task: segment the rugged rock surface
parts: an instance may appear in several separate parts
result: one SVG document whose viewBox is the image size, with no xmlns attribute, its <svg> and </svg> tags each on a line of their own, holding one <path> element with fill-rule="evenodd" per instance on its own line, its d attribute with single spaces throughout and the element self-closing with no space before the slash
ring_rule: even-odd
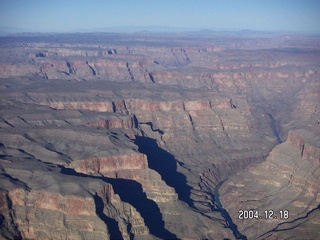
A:
<svg viewBox="0 0 320 240">
<path fill-rule="evenodd" d="M 273 134 L 269 131 L 269 136 L 260 130 L 261 126 L 255 123 L 251 114 L 250 107 L 246 99 L 240 95 L 233 94 L 233 99 L 221 93 L 214 93 L 210 90 L 197 91 L 170 87 L 161 87 L 152 85 L 132 84 L 125 84 L 111 83 L 104 87 L 99 83 L 76 83 L 80 93 L 72 93 L 69 89 L 73 89 L 74 83 L 65 82 L 65 89 L 59 90 L 58 87 L 61 83 L 54 82 L 42 87 L 41 91 L 47 92 L 52 88 L 57 90 L 53 93 L 49 93 L 45 96 L 33 87 L 33 83 L 24 85 L 22 89 L 29 89 L 26 95 L 20 90 L 20 86 L 12 87 L 8 99 L 14 95 L 16 99 L 33 104 L 45 105 L 55 109 L 61 109 L 63 113 L 68 109 L 77 109 L 84 111 L 105 112 L 119 114 L 124 118 L 129 115 L 130 125 L 138 128 L 135 132 L 127 135 L 137 135 L 136 143 L 139 147 L 139 151 L 148 155 L 150 167 L 160 173 L 165 181 L 179 192 L 179 183 L 175 183 L 174 174 L 178 168 L 187 179 L 185 188 L 194 189 L 180 194 L 184 201 L 193 206 L 199 201 L 200 207 L 207 210 L 211 209 L 210 202 L 202 202 L 202 198 L 210 198 L 207 194 L 197 190 L 202 183 L 202 174 L 208 175 L 211 181 L 215 184 L 250 163 L 262 160 L 268 153 L 274 144 Z M 101 166 L 96 163 L 100 160 L 90 158 L 72 163 L 73 167 L 82 171 L 99 171 Z M 85 167 L 89 159 L 91 163 L 90 167 Z M 131 165 L 139 167 L 142 162 Z M 166 159 L 165 164 L 161 164 L 162 158 Z M 107 89 L 112 88 L 112 93 Z M 90 92 L 95 92 L 94 97 Z M 198 166 L 199 161 L 203 166 Z M 210 174 L 205 173 L 210 170 Z"/>
<path fill-rule="evenodd" d="M 287 140 L 273 149 L 265 162 L 250 168 L 233 176 L 226 181 L 219 190 L 220 194 L 223 196 L 222 203 L 233 219 L 238 227 L 238 229 L 250 239 L 291 239 L 295 238 L 300 239 L 317 239 L 320 235 L 320 211 L 320 187 L 320 146 L 319 127 L 317 131 L 295 130 L 289 132 Z M 242 219 L 248 217 L 240 216 L 241 210 L 250 210 L 259 211 L 259 217 L 251 219 Z M 289 215 L 284 215 L 286 210 Z M 270 209 L 274 215 L 270 215 Z M 269 211 L 266 216 L 265 210 Z"/>
<path fill-rule="evenodd" d="M 94 157 L 93 153 L 110 156 L 111 161 L 103 163 L 113 166 L 112 170 L 127 169 L 126 165 L 117 167 L 118 163 L 112 162 L 112 156 L 130 154 L 144 163 L 141 168 L 147 165 L 145 156 L 130 149 L 126 149 L 124 141 L 122 147 L 115 147 L 119 152 L 112 153 L 112 133 L 99 134 L 99 132 L 91 131 L 87 124 L 102 119 L 107 121 L 110 116 L 89 117 L 77 111 L 72 112 L 68 111 L 68 118 L 65 111 L 60 111 L 61 115 L 47 108 L 34 108 L 30 106 L 30 110 L 24 105 L 23 109 L 12 109 L 3 114 L 8 128 L 2 132 L 1 140 L 2 144 L 2 175 L 8 186 L 3 189 L 2 193 L 6 200 L 2 204 L 2 208 L 7 211 L 4 215 L 4 223 L 12 223 L 7 229 L 15 229 L 24 238 L 40 238 L 44 239 L 57 238 L 78 238 L 89 239 L 117 237 L 129 238 L 129 234 L 148 234 L 149 230 L 145 225 L 142 217 L 132 205 L 121 201 L 120 197 L 114 193 L 112 184 L 101 177 L 86 178 L 87 175 L 77 174 L 73 169 L 70 173 L 65 166 L 72 165 L 71 161 L 83 158 Z M 13 238 L 15 231 L 2 234 L 9 238 Z M 41 112 L 46 113 L 45 117 L 38 117 Z M 11 118 L 13 113 L 19 113 L 15 117 Z M 93 145 L 93 141 L 101 142 Z M 40 122 L 34 121 L 41 118 Z M 117 117 L 111 115 L 111 119 Z"/>
<path fill-rule="evenodd" d="M 210 214 L 213 219 L 200 215 L 179 200 L 174 188 L 168 186 L 157 172 L 148 168 L 147 156 L 138 152 L 138 147 L 133 142 L 135 136 L 134 119 L 127 115 L 106 112 L 102 113 L 83 110 L 55 110 L 41 105 L 17 104 L 13 105 L 2 105 L 1 140 L 2 192 L 1 213 L 3 221 L 1 233 L 4 238 L 40 238 L 44 239 L 59 238 L 101 239 L 116 238 L 180 238 L 188 236 L 203 238 L 217 236 L 223 238 L 232 236 L 231 232 L 222 228 L 223 222 L 218 212 Z M 55 225 L 49 224 L 55 220 Z"/>
<path fill-rule="evenodd" d="M 62 34 L 56 35 L 6 37 L 0 39 L 0 99 L 1 197 L 0 201 L 1 235 L 6 238 L 69 239 L 160 238 L 223 239 L 245 238 L 241 233 L 250 237 L 290 238 L 298 232 L 310 232 L 316 237 L 320 236 L 317 230 L 319 210 L 317 205 L 319 178 L 317 172 L 319 159 L 317 142 L 319 123 L 319 63 L 319 42 L 317 37 L 268 35 L 255 37 L 234 35 L 196 37 L 189 35 Z M 272 220 L 237 220 L 238 208 L 248 206 L 245 198 L 267 189 L 273 191 L 271 196 L 254 202 L 260 208 L 270 205 L 275 212 L 284 206 L 291 213 L 287 223 Z M 233 227 L 218 203 L 218 198 L 238 226 L 239 232 Z M 276 167 L 278 180 L 274 187 L 275 178 L 266 173 Z M 277 146 L 277 137 L 288 140 Z M 230 177 L 251 165 L 257 166 Z M 313 135 L 302 128 L 314 129 Z"/>
</svg>

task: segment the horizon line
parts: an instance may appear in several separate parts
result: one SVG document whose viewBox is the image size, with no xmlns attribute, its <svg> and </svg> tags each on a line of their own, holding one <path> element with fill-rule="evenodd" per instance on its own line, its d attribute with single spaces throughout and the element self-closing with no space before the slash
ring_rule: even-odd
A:
<svg viewBox="0 0 320 240">
<path fill-rule="evenodd" d="M 17 27 L 0 26 L 0 36 L 10 36 L 22 34 L 57 34 L 80 33 L 124 33 L 130 34 L 147 32 L 145 33 L 172 33 L 170 34 L 179 33 L 198 33 L 202 32 L 213 33 L 225 32 L 232 33 L 239 33 L 244 32 L 250 33 L 273 34 L 286 34 L 295 35 L 293 34 L 302 35 L 319 35 L 320 33 L 319 31 L 310 31 L 276 30 L 247 29 L 236 29 L 224 28 L 204 27 L 203 28 L 197 27 L 182 27 L 162 26 L 115 26 L 96 28 L 90 29 L 82 28 L 84 29 L 62 30 L 63 31 L 55 30 L 37 30 L 25 29 Z"/>
</svg>

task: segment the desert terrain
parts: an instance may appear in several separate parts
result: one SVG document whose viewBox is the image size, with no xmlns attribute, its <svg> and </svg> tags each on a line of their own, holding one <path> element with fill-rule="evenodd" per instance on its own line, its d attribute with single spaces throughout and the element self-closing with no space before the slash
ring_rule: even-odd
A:
<svg viewBox="0 0 320 240">
<path fill-rule="evenodd" d="M 142 32 L 133 34 L 107 33 L 42 34 L 20 34 L 0 38 L 0 236 L 4 239 L 320 239 L 320 36 L 247 32 L 155 33 Z"/>
</svg>

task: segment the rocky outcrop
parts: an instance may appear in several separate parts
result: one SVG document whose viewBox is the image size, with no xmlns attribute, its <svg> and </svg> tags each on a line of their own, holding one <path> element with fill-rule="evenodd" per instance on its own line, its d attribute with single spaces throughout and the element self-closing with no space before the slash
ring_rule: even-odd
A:
<svg viewBox="0 0 320 240">
<path fill-rule="evenodd" d="M 268 238 L 276 239 L 297 238 L 303 238 L 314 239 L 320 237 L 319 227 L 320 211 L 319 193 L 320 176 L 318 172 L 320 164 L 319 133 L 302 130 L 289 131 L 286 142 L 282 143 L 273 149 L 265 162 L 250 168 L 228 179 L 219 190 L 220 196 L 223 205 L 227 210 L 240 231 L 249 238 L 263 239 Z M 256 216 L 248 216 L 248 211 L 253 211 Z M 242 210 L 247 212 L 247 214 L 241 214 Z"/>
<path fill-rule="evenodd" d="M 147 162 L 145 156 L 127 147 L 131 144 L 129 138 L 123 135 L 120 139 L 111 137 L 121 135 L 121 131 L 112 133 L 110 138 L 98 133 L 106 129 L 121 130 L 128 131 L 127 136 L 132 135 L 132 124 L 127 126 L 129 130 L 124 130 L 123 119 L 128 119 L 132 122 L 132 118 L 118 114 L 93 114 L 93 112 L 65 111 L 59 111 L 39 106 L 37 110 L 25 103 L 22 111 L 18 105 L 13 109 L 2 109 L 2 126 L 4 130 L 1 139 L 2 192 L 1 215 L 4 220 L 1 229 L 2 236 L 9 238 L 39 238 L 43 239 L 62 238 L 83 238 L 108 239 L 120 238 L 129 239 L 133 236 L 150 235 L 150 232 L 139 212 L 129 202 L 125 202 L 114 192 L 112 179 L 94 176 L 90 177 L 90 173 L 97 173 L 94 167 L 82 174 L 70 168 L 74 165 L 81 172 L 81 166 L 86 166 L 85 171 L 92 165 L 94 160 L 102 173 L 104 168 L 115 178 L 117 171 L 134 168 L 148 171 Z M 174 190 L 162 183 L 160 177 L 157 184 L 153 184 L 150 195 L 166 190 L 169 201 L 177 200 Z M 100 119 L 113 119 L 113 125 L 100 125 L 98 131 L 94 122 Z M 144 179 L 144 184 L 148 189 L 150 180 Z M 84 160 L 75 156 L 84 156 L 91 155 Z M 117 141 L 121 141 L 122 147 L 116 147 Z M 114 149 L 121 152 L 112 153 L 112 144 Z M 137 168 L 135 164 L 140 161 L 142 165 Z M 98 153 L 97 157 L 93 157 L 92 152 Z M 122 179 L 130 175 L 122 174 Z M 29 106 L 34 111 L 28 111 Z M 96 159 L 91 161 L 90 157 Z"/>
<path fill-rule="evenodd" d="M 33 238 L 49 239 L 54 238 L 98 238 L 101 236 L 109 240 L 109 233 L 103 221 L 96 214 L 96 208 L 94 200 L 92 196 L 96 191 L 100 191 L 107 184 L 100 181 L 93 181 L 89 184 L 78 178 L 61 175 L 54 167 L 50 167 L 51 173 L 49 177 L 44 166 L 29 159 L 28 164 L 29 168 L 16 161 L 0 162 L 3 168 L 2 175 L 2 185 L 7 187 L 1 191 L 1 214 L 3 221 L 1 228 L 1 235 L 9 239 L 16 238 L 28 239 Z M 106 197 L 111 198 L 112 192 L 106 192 Z M 81 192 L 82 187 L 88 191 Z"/>
<path fill-rule="evenodd" d="M 142 237 L 174 238 L 188 236 L 210 236 L 214 234 L 222 237 L 232 237 L 231 232 L 220 228 L 217 220 L 208 222 L 207 217 L 196 214 L 179 200 L 174 188 L 167 185 L 156 171 L 149 168 L 146 155 L 138 152 L 138 147 L 132 143 L 136 129 L 130 125 L 126 130 L 123 124 L 106 125 L 86 124 L 95 122 L 113 120 L 122 124 L 124 119 L 128 119 L 132 123 L 132 117 L 116 113 L 105 113 L 82 110 L 55 110 L 39 104 L 35 109 L 32 104 L 16 104 L 9 107 L 3 106 L 2 111 L 1 157 L 2 175 L 1 187 L 3 196 L 1 206 L 1 214 L 4 220 L 1 229 L 1 235 L 8 238 L 40 238 L 45 239 L 66 237 L 67 238 L 102 238 L 106 239 Z M 201 222 L 202 227 L 195 231 L 188 227 L 193 222 Z M 176 225 L 180 217 L 185 219 Z M 218 217 L 220 213 L 213 213 L 213 216 Z M 50 225 L 53 220 L 56 224 Z"/>
<path fill-rule="evenodd" d="M 145 156 L 140 154 L 123 154 L 119 156 L 115 156 L 97 157 L 92 159 L 78 160 L 70 166 L 75 169 L 77 172 L 94 173 L 106 174 L 106 172 L 116 172 L 120 170 L 142 169 L 147 167 L 147 160 Z"/>
<path fill-rule="evenodd" d="M 27 169 L 25 165 L 21 166 L 21 162 L 12 162 L 8 164 L 2 162 L 5 171 L 2 178 L 7 187 L 7 191 L 2 191 L 1 213 L 4 220 L 4 224 L 1 229 L 2 236 L 9 238 L 21 238 L 25 239 L 34 238 L 48 239 L 57 238 L 97 238 L 112 239 L 117 238 L 130 239 L 130 235 L 148 235 L 149 231 L 143 219 L 137 210 L 131 205 L 122 201 L 118 195 L 114 193 L 113 186 L 102 179 L 84 177 L 75 175 L 71 175 L 51 165 L 50 167 L 51 175 L 47 176 L 47 169 L 40 169 L 44 164 L 35 162 L 29 159 L 29 166 L 32 162 L 32 169 Z M 21 181 L 25 181 L 26 185 L 25 187 L 19 185 Z M 19 171 L 18 163 L 24 171 Z M 7 181 L 9 175 L 12 181 Z M 18 178 L 19 182 L 15 182 Z"/>
</svg>

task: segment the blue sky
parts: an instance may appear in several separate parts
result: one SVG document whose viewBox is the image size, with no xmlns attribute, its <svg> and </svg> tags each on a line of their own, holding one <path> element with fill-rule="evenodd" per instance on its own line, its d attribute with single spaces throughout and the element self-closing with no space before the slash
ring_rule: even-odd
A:
<svg viewBox="0 0 320 240">
<path fill-rule="evenodd" d="M 0 0 L 0 25 L 5 26 L 44 32 L 56 31 L 60 32 L 75 31 L 80 29 L 93 30 L 110 27 L 133 26 L 156 26 L 183 27 L 201 29 L 240 30 L 245 29 L 271 31 L 292 31 L 315 32 L 320 33 L 320 0 L 191 0 L 160 0 L 156 1 L 150 0 L 116 0 L 112 1 L 104 0 Z"/>
</svg>

